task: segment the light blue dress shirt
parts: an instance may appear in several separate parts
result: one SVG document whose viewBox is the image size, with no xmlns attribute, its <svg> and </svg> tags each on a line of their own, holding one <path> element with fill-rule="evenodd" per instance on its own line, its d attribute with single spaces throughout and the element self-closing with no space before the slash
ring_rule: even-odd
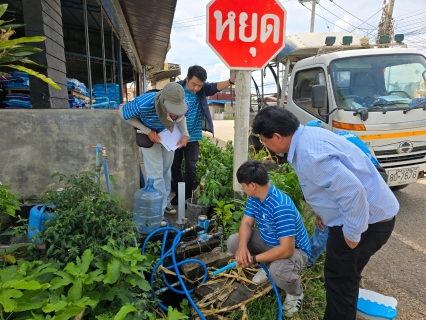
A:
<svg viewBox="0 0 426 320">
<path fill-rule="evenodd" d="M 315 213 L 321 217 L 327 226 L 343 226 L 343 233 L 350 241 L 359 242 L 362 233 L 368 228 L 368 224 L 372 224 L 395 216 L 399 209 L 399 204 L 396 198 L 379 173 L 369 158 L 356 146 L 342 137 L 322 128 L 308 127 L 300 125 L 292 138 L 288 155 L 288 160 L 296 171 L 306 202 L 310 204 Z"/>
</svg>

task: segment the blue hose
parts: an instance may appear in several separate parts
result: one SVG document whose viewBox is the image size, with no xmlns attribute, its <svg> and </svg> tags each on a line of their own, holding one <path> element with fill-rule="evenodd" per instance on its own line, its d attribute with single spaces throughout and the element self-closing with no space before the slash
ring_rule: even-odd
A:
<svg viewBox="0 0 426 320">
<path fill-rule="evenodd" d="M 198 263 L 204 268 L 204 276 L 200 283 L 203 283 L 207 280 L 208 274 L 207 266 L 201 260 L 195 259 L 188 259 L 183 261 L 177 262 L 175 249 L 181 240 L 182 235 L 188 231 L 187 229 L 181 231 L 173 227 L 167 226 L 155 230 L 148 235 L 143 244 L 142 249 L 142 254 L 145 253 L 146 246 L 151 237 L 157 233 L 164 232 L 162 244 L 161 255 L 158 261 L 154 267 L 151 274 L 150 283 L 153 296 L 157 301 L 159 306 L 165 311 L 168 312 L 168 307 L 156 298 L 156 294 L 154 286 L 155 275 L 159 267 L 167 257 L 171 254 L 173 264 L 165 268 L 169 269 L 173 269 L 183 290 L 178 290 L 174 288 L 174 285 L 169 283 L 165 276 L 164 272 L 162 272 L 162 278 L 167 287 L 173 292 L 180 294 L 185 294 L 189 302 L 197 313 L 201 320 L 206 320 L 206 319 L 193 300 L 190 294 L 194 291 L 193 289 L 189 290 L 187 289 L 179 270 L 179 267 L 187 263 Z M 272 285 L 277 298 L 278 306 L 278 320 L 281 320 L 282 316 L 282 308 L 281 301 L 278 289 L 270 275 L 268 270 L 263 263 L 259 263 L 259 264 L 265 272 Z M 165 245 L 167 237 L 169 231 L 173 231 L 177 232 L 171 248 L 165 252 Z M 223 268 L 218 270 L 213 274 L 215 275 L 232 267 L 236 267 L 236 263 L 233 263 Z"/>
<path fill-rule="evenodd" d="M 107 159 L 104 158 L 103 161 L 104 172 L 106 181 L 107 190 L 110 196 L 112 196 L 112 193 L 109 180 L 109 175 L 108 170 Z"/>
</svg>

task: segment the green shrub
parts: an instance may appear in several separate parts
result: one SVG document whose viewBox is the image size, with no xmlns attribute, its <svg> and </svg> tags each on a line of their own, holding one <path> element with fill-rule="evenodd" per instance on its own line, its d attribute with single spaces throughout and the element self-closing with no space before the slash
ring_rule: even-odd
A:
<svg viewBox="0 0 426 320">
<path fill-rule="evenodd" d="M 90 172 L 83 172 L 79 175 L 71 175 L 62 191 L 49 191 L 45 193 L 44 203 L 54 205 L 54 218 L 48 220 L 45 231 L 40 236 L 41 241 L 47 244 L 46 257 L 51 258 L 63 263 L 73 261 L 87 249 L 91 249 L 96 257 L 101 256 L 105 253 L 101 247 L 107 244 L 109 239 L 113 239 L 118 246 L 129 247 L 134 245 L 135 230 L 131 213 L 122 207 L 123 200 L 109 194 L 99 188 L 99 184 L 95 182 L 95 174 Z M 60 174 L 55 174 L 62 181 L 67 177 Z"/>
</svg>

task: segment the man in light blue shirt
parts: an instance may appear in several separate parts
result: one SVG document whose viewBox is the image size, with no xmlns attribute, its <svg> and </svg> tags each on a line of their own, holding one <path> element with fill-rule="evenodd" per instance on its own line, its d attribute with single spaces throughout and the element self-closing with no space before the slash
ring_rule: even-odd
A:
<svg viewBox="0 0 426 320">
<path fill-rule="evenodd" d="M 305 199 L 329 228 L 329 235 L 324 272 L 327 303 L 324 319 L 355 319 L 356 315 L 359 286 L 362 271 L 372 255 L 380 249 L 388 240 L 394 228 L 395 216 L 399 209 L 399 203 L 369 158 L 356 146 L 342 137 L 323 129 L 302 126 L 295 116 L 288 110 L 276 107 L 266 107 L 259 112 L 253 121 L 253 132 L 258 134 L 266 147 L 277 153 L 288 153 L 287 158 L 296 171 Z"/>
</svg>

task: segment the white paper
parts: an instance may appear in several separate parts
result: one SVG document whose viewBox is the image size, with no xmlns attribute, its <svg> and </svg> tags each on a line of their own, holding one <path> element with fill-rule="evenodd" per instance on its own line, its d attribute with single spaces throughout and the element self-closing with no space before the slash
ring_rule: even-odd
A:
<svg viewBox="0 0 426 320">
<path fill-rule="evenodd" d="M 182 135 L 179 129 L 175 123 L 175 125 L 173 131 L 174 132 L 171 132 L 167 129 L 157 134 L 161 137 L 161 142 L 165 148 L 169 151 L 173 151 L 179 147 L 176 146 Z"/>
</svg>

